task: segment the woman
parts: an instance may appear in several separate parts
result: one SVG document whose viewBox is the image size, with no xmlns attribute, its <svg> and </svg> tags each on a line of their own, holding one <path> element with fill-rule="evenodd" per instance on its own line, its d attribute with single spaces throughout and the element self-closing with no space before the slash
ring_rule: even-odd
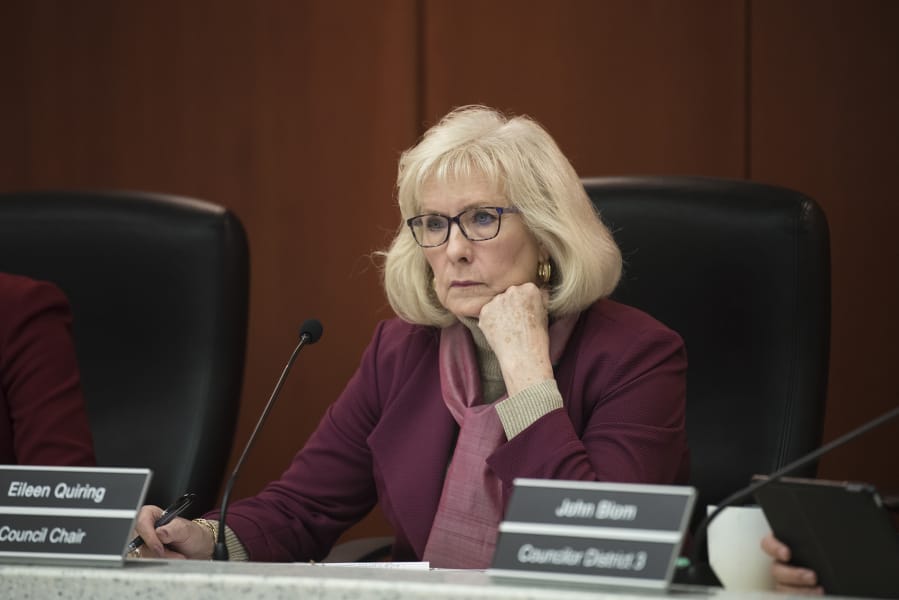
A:
<svg viewBox="0 0 899 600">
<path fill-rule="evenodd" d="M 397 186 L 402 223 L 385 257 L 384 283 L 388 298 L 399 318 L 380 323 L 356 373 L 282 477 L 254 497 L 235 503 L 227 513 L 230 557 L 269 561 L 322 559 L 338 536 L 378 503 L 395 529 L 394 560 L 427 560 L 435 567 L 484 568 L 491 560 L 498 525 L 516 477 L 667 483 L 685 483 L 688 457 L 684 421 L 686 356 L 681 338 L 644 313 L 606 299 L 620 276 L 621 256 L 610 233 L 598 219 L 575 171 L 551 138 L 537 123 L 525 117 L 507 118 L 485 107 L 465 107 L 451 112 L 400 158 Z M 154 531 L 153 522 L 162 512 L 158 507 L 144 507 L 136 530 L 148 544 L 143 556 L 210 558 L 217 514 L 198 521 L 177 520 Z"/>
<path fill-rule="evenodd" d="M 83 466 L 94 466 L 95 460 L 91 435 L 82 392 L 74 345 L 71 335 L 71 314 L 67 299 L 54 284 L 0 272 L 0 464 Z"/>
</svg>

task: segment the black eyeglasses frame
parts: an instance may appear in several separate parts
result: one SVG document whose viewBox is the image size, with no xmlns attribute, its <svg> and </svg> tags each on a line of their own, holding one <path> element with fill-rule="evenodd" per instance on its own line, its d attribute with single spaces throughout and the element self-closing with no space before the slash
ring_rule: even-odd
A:
<svg viewBox="0 0 899 600">
<path fill-rule="evenodd" d="M 495 238 L 499 235 L 501 228 L 503 214 L 519 214 L 522 212 L 517 207 L 511 206 L 507 207 L 491 206 L 474 206 L 466 209 L 454 216 L 449 216 L 438 213 L 425 213 L 413 216 L 406 220 L 406 223 L 409 228 L 413 238 L 420 247 L 425 248 L 433 248 L 441 246 L 447 243 L 449 239 L 452 224 L 454 223 L 465 238 L 470 241 L 474 242 L 487 241 Z M 496 233 L 490 237 L 484 238 L 472 239 L 461 224 L 460 220 L 463 215 L 473 210 L 491 209 L 497 212 L 498 217 Z M 445 218 L 448 220 L 448 224 L 445 237 L 440 243 L 424 245 L 416 236 L 413 222 L 424 217 L 431 217 L 433 216 Z"/>
</svg>

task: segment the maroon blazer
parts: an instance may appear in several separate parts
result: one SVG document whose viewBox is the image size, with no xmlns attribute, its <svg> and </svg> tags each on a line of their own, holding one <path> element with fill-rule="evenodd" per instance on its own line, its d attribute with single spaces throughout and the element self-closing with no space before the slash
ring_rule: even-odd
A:
<svg viewBox="0 0 899 600">
<path fill-rule="evenodd" d="M 74 345 L 71 336 L 71 316 L 68 301 L 56 285 L 0 272 L 0 464 L 92 466 L 96 463 L 81 387 Z"/>
<path fill-rule="evenodd" d="M 419 560 L 423 553 L 441 493 L 445 473 L 459 429 L 441 399 L 438 363 L 439 330 L 394 319 L 380 323 L 355 375 L 280 479 L 267 485 L 259 495 L 232 504 L 227 521 L 255 561 L 300 561 L 321 559 L 344 530 L 367 514 L 378 502 L 395 531 L 394 559 Z M 487 462 L 503 483 L 506 503 L 516 477 L 671 484 L 687 482 L 688 460 L 685 418 L 686 355 L 681 337 L 644 313 L 609 300 L 601 300 L 583 313 L 554 372 L 565 406 L 544 416 L 492 454 Z"/>
</svg>

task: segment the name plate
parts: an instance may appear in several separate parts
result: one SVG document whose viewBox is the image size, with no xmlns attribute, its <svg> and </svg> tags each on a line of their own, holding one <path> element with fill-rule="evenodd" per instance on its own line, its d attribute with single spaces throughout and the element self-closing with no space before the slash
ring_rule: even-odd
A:
<svg viewBox="0 0 899 600">
<path fill-rule="evenodd" d="M 504 520 L 501 524 L 490 575 L 499 578 L 536 579 L 576 583 L 664 589 L 670 584 L 697 493 L 693 487 L 527 479 L 515 479 L 515 487 Z"/>
<path fill-rule="evenodd" d="M 132 526 L 149 484 L 151 472 L 147 469 L 56 467 L 0 466 L 0 561 L 36 564 L 69 564 L 115 566 L 124 563 L 124 551 L 132 531 Z"/>
</svg>

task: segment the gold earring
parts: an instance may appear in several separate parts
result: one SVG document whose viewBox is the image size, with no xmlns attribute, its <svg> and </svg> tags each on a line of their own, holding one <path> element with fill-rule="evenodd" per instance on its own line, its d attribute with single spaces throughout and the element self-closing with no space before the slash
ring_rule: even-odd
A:
<svg viewBox="0 0 899 600">
<path fill-rule="evenodd" d="M 537 277 L 540 282 L 545 285 L 549 283 L 551 277 L 552 271 L 551 263 L 548 261 L 538 263 L 537 270 Z"/>
</svg>

